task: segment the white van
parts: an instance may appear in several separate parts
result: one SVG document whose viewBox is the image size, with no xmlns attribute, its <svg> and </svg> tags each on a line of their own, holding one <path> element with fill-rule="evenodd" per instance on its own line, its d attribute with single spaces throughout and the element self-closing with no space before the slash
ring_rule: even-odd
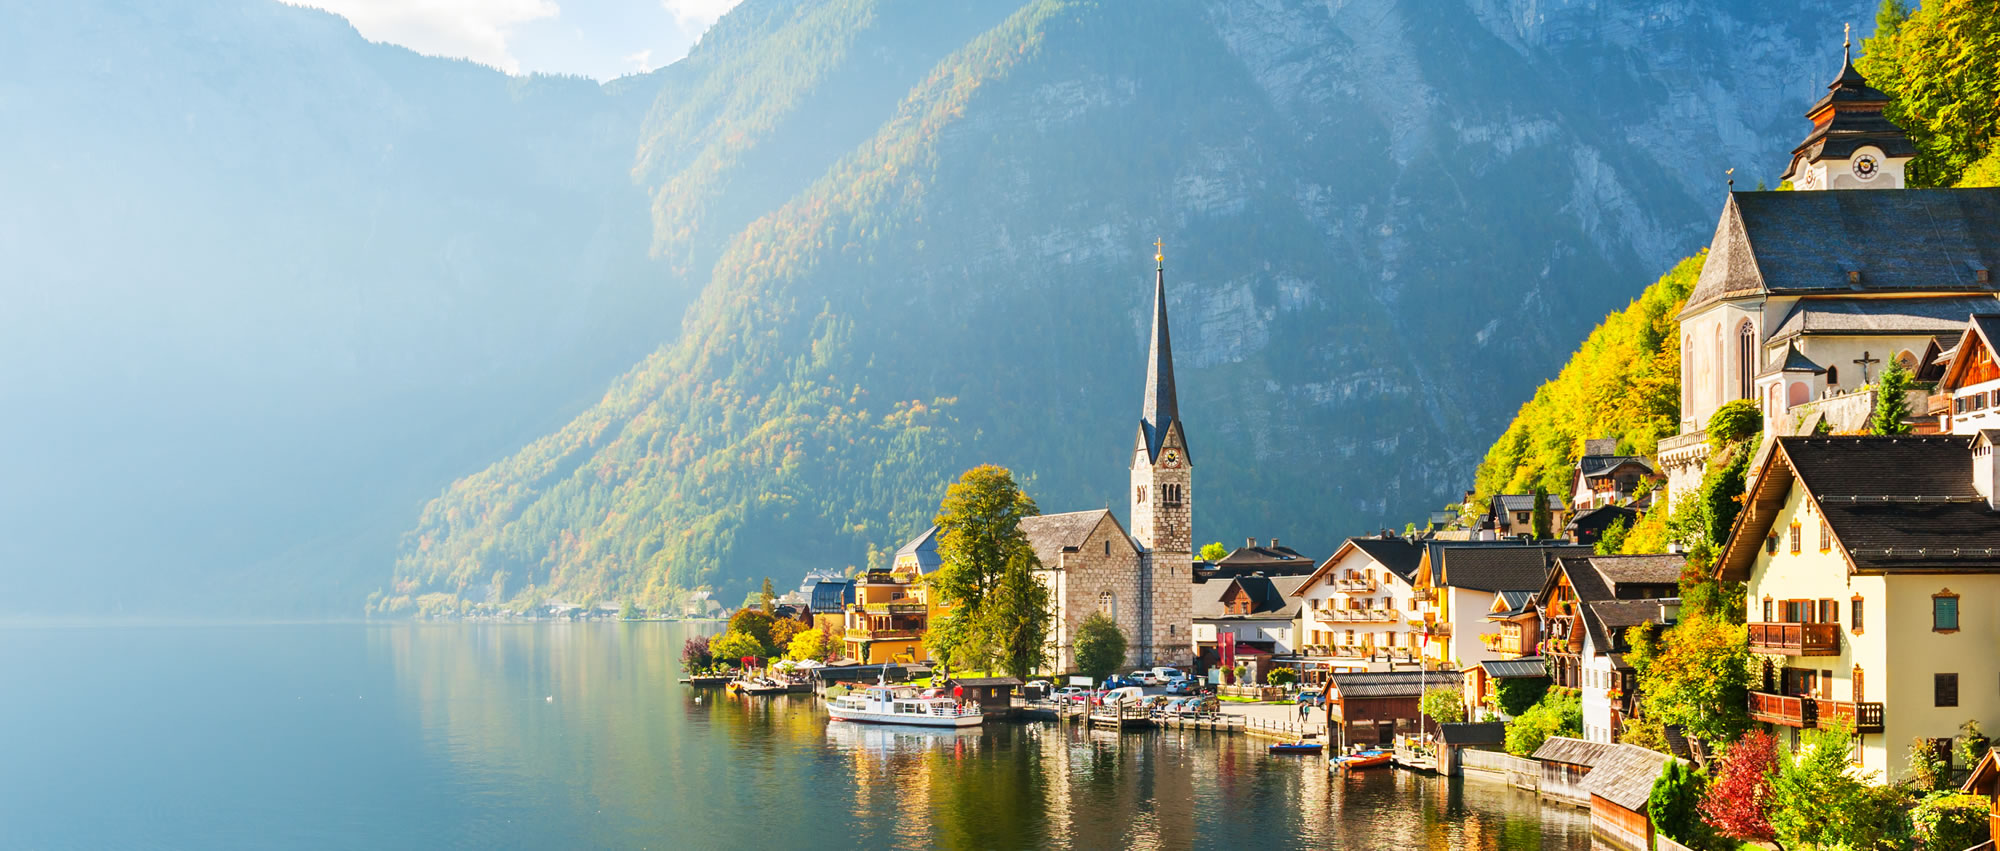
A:
<svg viewBox="0 0 2000 851">
<path fill-rule="evenodd" d="M 1166 683 L 1187 678 L 1188 675 L 1176 668 L 1162 666 L 1150 669 L 1150 673 L 1158 683 Z"/>
<path fill-rule="evenodd" d="M 1127 686 L 1109 690 L 1102 695 L 1102 704 L 1111 705 L 1121 701 L 1128 706 L 1135 705 L 1145 697 L 1144 691 L 1141 687 Z"/>
</svg>

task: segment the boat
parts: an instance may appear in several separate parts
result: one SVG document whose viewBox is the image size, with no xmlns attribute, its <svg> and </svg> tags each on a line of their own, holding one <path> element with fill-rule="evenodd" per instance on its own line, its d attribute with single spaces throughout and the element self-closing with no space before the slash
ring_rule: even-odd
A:
<svg viewBox="0 0 2000 851">
<path fill-rule="evenodd" d="M 736 693 L 754 696 L 761 696 L 783 694 L 787 692 L 788 686 L 783 682 L 764 677 L 753 677 L 733 680 L 728 685 L 728 689 Z"/>
<path fill-rule="evenodd" d="M 727 685 L 733 678 L 727 674 L 699 674 L 681 678 L 680 682 L 688 684 L 692 687 L 714 687 Z"/>
<path fill-rule="evenodd" d="M 983 715 L 978 704 L 960 702 L 948 697 L 922 697 L 915 688 L 875 685 L 826 700 L 828 712 L 835 720 L 859 723 L 891 724 L 924 727 L 946 727 L 959 728 L 983 724 Z"/>
<path fill-rule="evenodd" d="M 1331 760 L 1336 769 L 1360 769 L 1380 766 L 1389 764 L 1394 754 L 1389 750 L 1371 749 L 1336 757 Z"/>
<path fill-rule="evenodd" d="M 1273 743 L 1268 746 L 1269 753 L 1273 755 L 1309 755 L 1322 753 L 1323 747 L 1321 743 L 1314 741 L 1301 740 L 1296 742 L 1286 743 Z"/>
</svg>

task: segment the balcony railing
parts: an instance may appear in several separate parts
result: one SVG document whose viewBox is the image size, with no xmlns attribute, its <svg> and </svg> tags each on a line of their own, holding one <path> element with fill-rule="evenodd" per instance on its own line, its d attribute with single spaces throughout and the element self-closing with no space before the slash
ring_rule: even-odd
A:
<svg viewBox="0 0 2000 851">
<path fill-rule="evenodd" d="M 1816 700 L 1817 724 L 1824 728 L 1843 721 L 1856 733 L 1880 733 L 1884 730 L 1883 703 L 1860 703 L 1825 700 Z"/>
<path fill-rule="evenodd" d="M 1749 695 L 1749 714 L 1753 720 L 1787 727 L 1804 728 L 1815 726 L 1817 715 L 1817 701 L 1808 698 L 1751 691 Z"/>
<path fill-rule="evenodd" d="M 1318 620 L 1327 623 L 1390 623 L 1398 620 L 1399 614 L 1395 609 L 1324 609 L 1318 611 Z"/>
<path fill-rule="evenodd" d="M 870 630 L 848 629 L 845 634 L 846 640 L 865 641 L 915 639 L 921 637 L 921 632 L 913 629 L 894 629 Z"/>
<path fill-rule="evenodd" d="M 1419 632 L 1435 637 L 1449 637 L 1452 633 L 1452 625 L 1448 622 L 1426 622 L 1420 627 Z"/>
<path fill-rule="evenodd" d="M 1373 593 L 1379 588 L 1378 584 L 1373 579 L 1342 579 L 1332 583 L 1333 590 L 1349 593 Z"/>
<path fill-rule="evenodd" d="M 903 614 L 921 614 L 927 611 L 927 607 L 924 603 L 916 601 L 897 601 L 899 602 L 855 604 L 855 609 L 872 615 Z"/>
<path fill-rule="evenodd" d="M 1839 626 L 1835 623 L 1772 623 L 1748 623 L 1748 644 L 1751 651 L 1784 655 L 1807 656 L 1839 655 Z"/>
</svg>

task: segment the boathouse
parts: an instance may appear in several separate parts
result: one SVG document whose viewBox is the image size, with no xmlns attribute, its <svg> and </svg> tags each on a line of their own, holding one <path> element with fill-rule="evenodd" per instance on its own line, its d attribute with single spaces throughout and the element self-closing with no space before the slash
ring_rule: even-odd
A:
<svg viewBox="0 0 2000 851">
<path fill-rule="evenodd" d="M 1012 701 L 1016 691 L 1023 683 L 1017 677 L 954 677 L 946 680 L 947 694 L 953 687 L 963 687 L 963 701 L 978 704 L 987 717 L 1005 717 L 1011 715 L 1013 708 Z"/>
<path fill-rule="evenodd" d="M 1653 785 L 1671 756 L 1634 745 L 1613 745 L 1580 785 L 1590 799 L 1593 834 L 1615 846 L 1642 851 L 1653 847 L 1653 829 L 1646 809 Z"/>
<path fill-rule="evenodd" d="M 1543 795 L 1564 802 L 1588 806 L 1590 802 L 1589 794 L 1582 788 L 1585 780 L 1615 746 L 1568 737 L 1549 737 L 1531 757 L 1543 765 L 1539 789 Z"/>
<path fill-rule="evenodd" d="M 1393 672 L 1361 672 L 1330 675 L 1327 696 L 1329 730 L 1345 737 L 1337 740 L 1345 744 L 1390 744 L 1397 734 L 1421 735 L 1419 703 L 1424 692 L 1430 689 L 1459 686 L 1462 678 L 1457 671 L 1397 671 Z"/>
</svg>

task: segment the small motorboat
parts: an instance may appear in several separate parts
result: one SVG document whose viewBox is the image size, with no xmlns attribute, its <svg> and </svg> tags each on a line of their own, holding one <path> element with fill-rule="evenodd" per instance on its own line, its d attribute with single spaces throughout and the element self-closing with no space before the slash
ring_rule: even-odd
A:
<svg viewBox="0 0 2000 851">
<path fill-rule="evenodd" d="M 1309 755 L 1318 754 L 1323 751 L 1323 745 L 1317 742 L 1305 741 L 1288 743 L 1274 743 L 1268 746 L 1269 753 L 1273 755 Z"/>
<path fill-rule="evenodd" d="M 1331 760 L 1336 769 L 1360 769 L 1387 765 L 1391 762 L 1393 755 L 1392 751 L 1373 749 L 1335 757 Z"/>
</svg>

